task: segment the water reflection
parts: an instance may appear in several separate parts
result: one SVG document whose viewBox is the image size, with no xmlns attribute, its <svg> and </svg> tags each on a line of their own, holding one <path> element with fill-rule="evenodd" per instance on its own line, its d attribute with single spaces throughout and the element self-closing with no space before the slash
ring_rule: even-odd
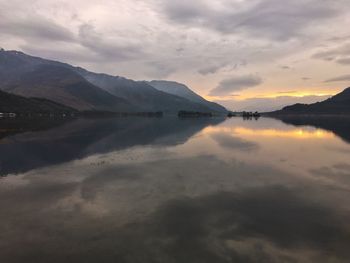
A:
<svg viewBox="0 0 350 263">
<path fill-rule="evenodd" d="M 320 116 L 321 117 L 313 116 L 298 117 L 294 116 L 286 116 L 281 118 L 283 122 L 297 126 L 303 126 L 308 125 L 320 128 L 326 130 L 330 131 L 340 137 L 347 142 L 350 143 L 350 132 L 349 134 L 350 126 L 350 118 L 342 116 L 338 117 L 334 117 Z"/>
<path fill-rule="evenodd" d="M 350 213 L 348 204 L 350 196 L 350 145 L 329 131 L 309 126 L 293 126 L 274 119 L 262 119 L 250 122 L 235 118 L 223 122 L 212 123 L 201 120 L 190 120 L 178 123 L 165 119 L 163 124 L 154 124 L 154 120 L 143 120 L 154 125 L 135 123 L 127 129 L 122 122 L 111 132 L 109 123 L 87 125 L 91 130 L 95 126 L 100 127 L 93 131 L 66 127 L 82 127 L 80 123 L 70 124 L 59 129 L 72 131 L 57 136 L 78 154 L 54 165 L 40 165 L 16 176 L 9 176 L 0 180 L 0 209 L 7 212 L 0 217 L 0 262 L 209 262 L 348 262 L 350 239 Z M 48 137 L 56 138 L 53 130 L 44 132 Z M 40 136 L 34 132 L 31 137 L 37 141 Z M 30 141 L 30 134 L 22 134 L 26 139 Z M 112 145 L 117 137 L 123 141 Z"/>
<path fill-rule="evenodd" d="M 176 118 L 164 118 L 160 119 L 148 118 L 122 118 L 118 119 L 84 119 L 65 121 L 56 121 L 32 123 L 18 123 L 12 122 L 10 127 L 8 124 L 0 123 L 4 126 L 7 125 L 7 129 L 3 128 L 2 138 L 0 142 L 0 175 L 6 175 L 12 173 L 25 172 L 32 169 L 65 162 L 89 156 L 98 153 L 104 153 L 128 148 L 139 145 L 174 145 L 184 143 L 189 138 L 205 127 L 218 124 L 224 120 L 219 118 L 189 120 L 180 120 Z M 28 132 L 12 136 L 11 135 L 21 132 L 23 130 Z"/>
</svg>

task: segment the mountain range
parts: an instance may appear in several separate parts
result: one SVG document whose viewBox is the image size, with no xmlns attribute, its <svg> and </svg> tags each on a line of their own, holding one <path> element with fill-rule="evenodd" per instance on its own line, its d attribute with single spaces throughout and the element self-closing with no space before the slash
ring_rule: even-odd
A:
<svg viewBox="0 0 350 263">
<path fill-rule="evenodd" d="M 281 110 L 273 112 L 271 114 L 280 115 L 299 115 L 303 114 L 308 115 L 306 114 L 313 115 L 346 115 L 350 114 L 350 87 L 340 93 L 324 101 L 311 104 L 296 104 L 289 106 L 285 107 Z"/>
<path fill-rule="evenodd" d="M 186 86 L 182 85 L 183 92 L 172 92 L 168 87 L 167 82 L 159 82 L 156 89 L 152 84 L 152 82 L 136 81 L 122 77 L 92 72 L 82 68 L 59 62 L 31 56 L 18 51 L 10 51 L 0 50 L 0 90 L 26 97 L 44 98 L 79 110 L 98 110 L 120 112 L 161 111 L 168 113 L 174 113 L 180 110 L 226 113 L 226 109 L 219 105 L 207 101 L 187 88 Z"/>
</svg>

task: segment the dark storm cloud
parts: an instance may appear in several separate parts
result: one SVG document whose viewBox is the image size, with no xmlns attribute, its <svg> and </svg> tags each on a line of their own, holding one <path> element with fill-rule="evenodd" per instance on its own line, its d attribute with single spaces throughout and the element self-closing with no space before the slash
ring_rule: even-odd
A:
<svg viewBox="0 0 350 263">
<path fill-rule="evenodd" d="M 255 150 L 259 148 L 258 144 L 236 137 L 230 136 L 232 135 L 221 133 L 217 133 L 219 134 L 214 134 L 211 136 L 221 147 L 226 148 L 233 150 L 250 151 L 251 151 Z"/>
<path fill-rule="evenodd" d="M 210 95 L 214 96 L 219 95 L 228 95 L 233 92 L 242 90 L 257 86 L 263 83 L 263 81 L 259 76 L 251 75 L 246 75 L 244 76 L 237 76 L 226 79 L 220 82 L 218 86 L 210 91 Z"/>
<path fill-rule="evenodd" d="M 350 74 L 346 75 L 344 75 L 329 79 L 323 82 L 327 83 L 334 82 L 339 82 L 350 81 Z"/>
<path fill-rule="evenodd" d="M 317 0 L 296 0 L 292 1 L 266 0 L 248 1 L 237 3 L 232 3 L 221 1 L 224 7 L 219 7 L 211 5 L 205 1 L 173 1 L 167 0 L 163 5 L 163 9 L 164 13 L 169 20 L 177 23 L 204 28 L 209 28 L 221 33 L 228 34 L 243 32 L 254 37 L 257 36 L 277 40 L 287 40 L 300 34 L 307 27 L 325 20 L 336 16 L 344 11 L 339 7 L 343 1 L 338 1 L 322 0 L 321 3 Z"/>
</svg>

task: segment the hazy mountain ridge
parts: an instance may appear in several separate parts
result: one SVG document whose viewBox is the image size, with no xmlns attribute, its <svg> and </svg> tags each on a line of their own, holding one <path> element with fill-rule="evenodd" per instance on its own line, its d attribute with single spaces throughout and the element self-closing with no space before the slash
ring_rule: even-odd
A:
<svg viewBox="0 0 350 263">
<path fill-rule="evenodd" d="M 0 54 L 0 89 L 9 92 L 27 97 L 37 97 L 44 98 L 81 110 L 100 110 L 129 111 L 134 108 L 128 102 L 109 93 L 95 86 L 87 81 L 77 73 L 73 71 L 70 65 L 58 62 L 43 59 L 27 55 L 21 52 L 13 51 L 2 51 Z"/>
<path fill-rule="evenodd" d="M 204 105 L 191 101 L 185 98 L 160 91 L 143 81 L 136 81 L 117 76 L 110 76 L 112 75 L 91 72 L 81 68 L 76 68 L 76 71 L 88 81 L 112 94 L 122 98 L 134 105 L 137 105 L 145 111 L 153 111 L 176 112 L 183 109 L 185 110 L 202 111 L 209 112 L 213 110 Z"/>
<path fill-rule="evenodd" d="M 0 89 L 9 92 L 27 97 L 42 97 L 81 110 L 103 110 L 124 112 L 137 111 L 153 111 L 176 112 L 180 110 L 200 111 L 204 112 L 219 111 L 207 104 L 200 103 L 156 89 L 147 83 L 139 81 L 135 81 L 121 77 L 91 72 L 82 68 L 59 62 L 35 57 L 16 51 L 6 51 L 2 50 L 0 53 Z"/>
<path fill-rule="evenodd" d="M 310 114 L 319 115 L 324 114 L 322 115 L 330 114 L 328 115 L 337 114 L 350 114 L 350 87 L 340 93 L 324 101 L 311 104 L 296 104 L 289 106 L 285 107 L 281 110 L 273 112 L 273 114 Z"/>
<path fill-rule="evenodd" d="M 174 95 L 184 98 L 193 102 L 198 103 L 207 107 L 214 111 L 219 112 L 227 112 L 226 108 L 216 103 L 208 101 L 199 95 L 197 94 L 185 85 L 184 84 L 172 81 L 156 80 L 154 80 L 147 83 L 158 90 Z"/>
</svg>

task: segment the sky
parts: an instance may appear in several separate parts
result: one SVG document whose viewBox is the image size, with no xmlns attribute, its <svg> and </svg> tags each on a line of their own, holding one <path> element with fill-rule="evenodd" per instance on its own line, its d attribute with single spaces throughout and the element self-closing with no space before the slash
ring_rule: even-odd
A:
<svg viewBox="0 0 350 263">
<path fill-rule="evenodd" d="M 138 80 L 166 79 L 184 83 L 196 92 L 208 99 L 217 101 L 232 109 L 243 108 L 275 107 L 296 102 L 308 103 L 321 100 L 339 92 L 350 85 L 350 0 L 344 0 L 179 0 L 20 0 L 0 0 L 0 46 L 7 50 L 19 50 L 32 55 L 61 61 L 81 66 L 93 71 L 108 73 Z"/>
</svg>

